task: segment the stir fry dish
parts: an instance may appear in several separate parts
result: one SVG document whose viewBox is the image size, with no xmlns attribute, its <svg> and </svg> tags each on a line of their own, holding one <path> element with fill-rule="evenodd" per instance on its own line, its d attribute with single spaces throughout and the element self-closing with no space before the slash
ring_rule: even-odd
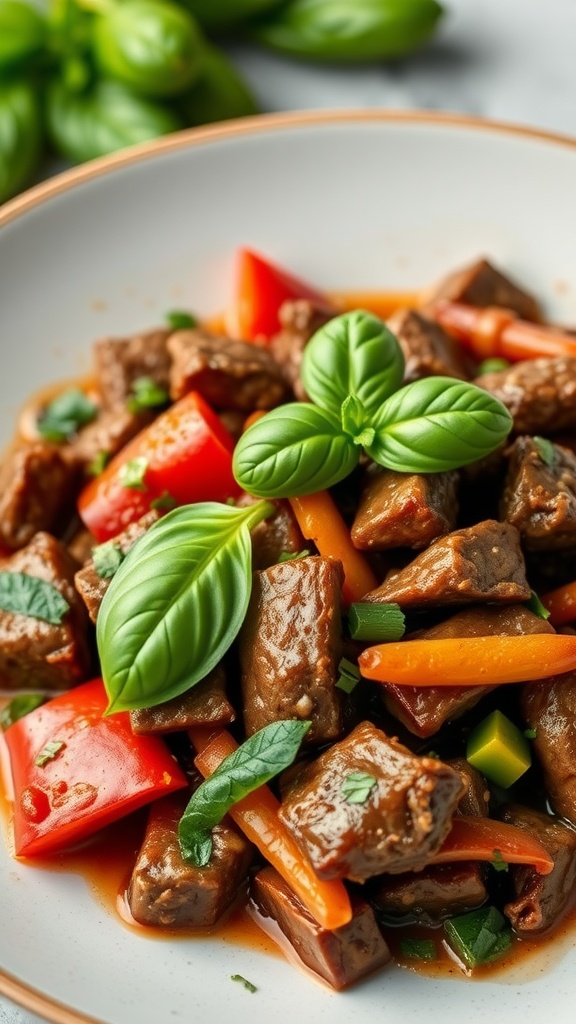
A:
<svg viewBox="0 0 576 1024">
<path fill-rule="evenodd" d="M 225 316 L 201 322 L 189 311 L 168 311 L 165 324 L 132 336 L 95 341 L 91 377 L 31 399 L 0 467 L 0 685 L 6 697 L 0 720 L 9 756 L 13 853 L 34 863 L 78 847 L 124 816 L 132 816 L 142 841 L 124 894 L 134 922 L 178 934 L 214 929 L 241 905 L 304 966 L 334 989 L 346 988 L 395 960 L 426 969 L 448 955 L 469 976 L 503 962 L 539 936 L 550 940 L 572 910 L 576 863 L 576 332 L 546 322 L 537 300 L 485 259 L 458 270 L 424 293 L 396 297 L 327 293 L 245 248 Z"/>
</svg>

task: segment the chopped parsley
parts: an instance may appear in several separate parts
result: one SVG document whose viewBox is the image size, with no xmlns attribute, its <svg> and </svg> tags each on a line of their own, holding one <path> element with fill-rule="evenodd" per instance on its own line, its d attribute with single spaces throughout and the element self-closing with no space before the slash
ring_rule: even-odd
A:
<svg viewBox="0 0 576 1024">
<path fill-rule="evenodd" d="M 36 757 L 34 763 L 37 767 L 43 767 L 57 756 L 66 746 L 65 741 L 53 740 L 49 740 Z"/>
<path fill-rule="evenodd" d="M 365 804 L 377 783 L 376 778 L 370 774 L 365 772 L 352 772 L 346 778 L 342 784 L 340 792 L 347 802 L 353 804 Z"/>
<path fill-rule="evenodd" d="M 144 491 L 147 489 L 144 480 L 145 475 L 148 468 L 148 460 L 143 457 L 138 457 L 129 460 L 125 463 L 120 472 L 119 478 L 121 485 L 129 489 Z"/>
<path fill-rule="evenodd" d="M 59 442 L 67 441 L 77 433 L 79 429 L 92 421 L 97 415 L 98 407 L 79 388 L 71 388 L 57 396 L 44 409 L 37 423 L 39 433 L 48 440 Z"/>
</svg>

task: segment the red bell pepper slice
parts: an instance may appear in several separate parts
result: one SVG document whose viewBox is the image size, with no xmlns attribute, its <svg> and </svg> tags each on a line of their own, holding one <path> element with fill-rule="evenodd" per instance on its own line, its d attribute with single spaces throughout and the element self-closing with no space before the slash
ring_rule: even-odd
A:
<svg viewBox="0 0 576 1024">
<path fill-rule="evenodd" d="M 333 303 L 325 294 L 249 249 L 243 247 L 237 251 L 235 280 L 233 300 L 225 315 L 226 330 L 231 337 L 251 341 L 269 339 L 281 329 L 278 313 L 283 302 L 289 299 L 306 299 L 329 309 L 334 309 Z"/>
<path fill-rule="evenodd" d="M 14 838 L 16 855 L 30 857 L 47 855 L 83 840 L 94 832 L 155 799 L 188 785 L 186 777 L 160 737 L 152 735 L 135 735 L 131 730 L 129 714 L 124 711 L 105 717 L 108 699 L 101 679 L 94 679 L 54 698 L 18 720 L 6 730 L 5 737 L 9 753 L 14 787 Z"/>
<path fill-rule="evenodd" d="M 205 501 L 224 501 L 241 493 L 232 473 L 233 439 L 212 409 L 198 393 L 190 392 L 157 417 L 115 456 L 101 474 L 91 480 L 80 494 L 78 508 L 81 519 L 99 543 L 115 536 L 158 504 L 167 507 Z M 131 481 L 127 471 L 131 466 L 137 470 Z"/>
</svg>

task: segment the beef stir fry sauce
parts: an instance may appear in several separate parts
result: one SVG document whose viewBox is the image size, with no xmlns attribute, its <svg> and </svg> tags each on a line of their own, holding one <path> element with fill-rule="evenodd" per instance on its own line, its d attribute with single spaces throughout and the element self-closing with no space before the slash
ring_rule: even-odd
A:
<svg viewBox="0 0 576 1024">
<path fill-rule="evenodd" d="M 32 859 L 68 849 L 111 822 L 149 804 L 147 825 L 125 894 L 132 917 L 143 926 L 211 929 L 242 901 L 265 930 L 272 921 L 301 963 L 338 990 L 382 969 L 394 955 L 415 966 L 439 959 L 445 945 L 467 974 L 504 956 L 516 942 L 551 935 L 573 906 L 576 871 L 576 347 L 569 332 L 547 327 L 537 299 L 485 259 L 451 274 L 410 308 L 397 309 L 386 324 L 367 313 L 343 313 L 330 298 L 293 280 L 279 308 L 267 309 L 267 294 L 251 295 L 255 321 L 273 324 L 267 335 L 237 337 L 210 328 L 181 313 L 168 327 L 95 342 L 91 385 L 58 391 L 8 449 L 0 467 L 0 687 L 9 697 L 2 718 L 14 784 L 15 855 Z M 538 338 L 530 358 L 502 358 L 497 343 Z"/>
</svg>

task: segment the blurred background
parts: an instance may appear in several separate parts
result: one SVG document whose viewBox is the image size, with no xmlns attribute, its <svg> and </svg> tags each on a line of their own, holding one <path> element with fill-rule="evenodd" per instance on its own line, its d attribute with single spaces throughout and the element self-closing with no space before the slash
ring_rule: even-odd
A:
<svg viewBox="0 0 576 1024">
<path fill-rule="evenodd" d="M 303 109 L 365 107 L 451 111 L 576 135 L 576 61 L 576 4 L 571 0 L 409 0 L 0 0 L 0 202 L 65 167 L 177 129 L 255 113 Z"/>
</svg>

